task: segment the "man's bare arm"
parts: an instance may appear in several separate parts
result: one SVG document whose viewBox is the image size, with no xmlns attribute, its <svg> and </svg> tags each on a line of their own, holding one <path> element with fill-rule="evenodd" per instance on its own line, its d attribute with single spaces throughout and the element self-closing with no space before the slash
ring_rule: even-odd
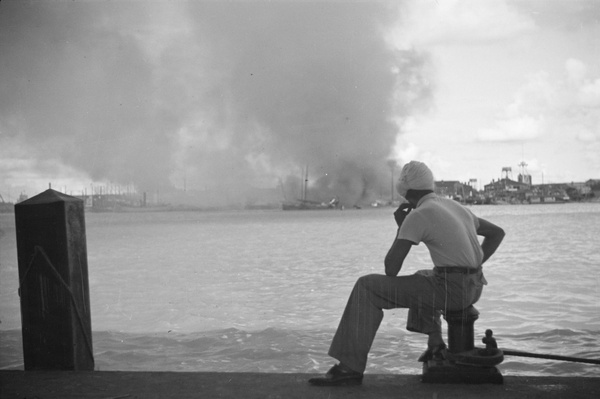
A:
<svg viewBox="0 0 600 399">
<path fill-rule="evenodd" d="M 405 239 L 395 239 L 385 258 L 384 262 L 385 268 L 385 274 L 388 276 L 397 276 L 402 266 L 404 260 L 411 248 L 414 244 L 410 241 Z"/>
<path fill-rule="evenodd" d="M 484 239 L 481 245 L 483 252 L 483 259 L 482 263 L 485 263 L 495 252 L 501 243 L 505 235 L 504 230 L 498 226 L 484 219 L 479 218 L 479 227 L 477 230 L 477 234 L 483 236 Z"/>
</svg>

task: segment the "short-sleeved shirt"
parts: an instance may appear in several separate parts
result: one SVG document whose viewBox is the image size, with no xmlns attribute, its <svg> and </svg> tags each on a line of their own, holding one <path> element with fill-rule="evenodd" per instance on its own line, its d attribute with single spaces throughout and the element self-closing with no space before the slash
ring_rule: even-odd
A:
<svg viewBox="0 0 600 399">
<path fill-rule="evenodd" d="M 408 240 L 418 245 L 420 242 L 424 242 L 430 253 L 434 266 L 456 266 L 479 267 L 483 259 L 483 254 L 476 231 L 479 227 L 479 220 L 470 210 L 453 200 L 439 197 L 432 193 L 421 198 L 415 209 L 407 215 L 399 230 L 397 238 Z"/>
</svg>

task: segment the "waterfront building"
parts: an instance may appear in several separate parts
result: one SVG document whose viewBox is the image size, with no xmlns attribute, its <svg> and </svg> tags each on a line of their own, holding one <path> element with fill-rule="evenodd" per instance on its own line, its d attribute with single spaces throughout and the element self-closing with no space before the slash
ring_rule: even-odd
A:
<svg viewBox="0 0 600 399">
<path fill-rule="evenodd" d="M 458 181 L 442 181 L 435 181 L 435 193 L 440 196 L 453 199 L 462 202 L 472 203 L 477 202 L 482 202 L 483 198 L 480 197 L 478 191 L 472 187 L 470 183 L 462 183 Z"/>
<path fill-rule="evenodd" d="M 441 197 L 450 198 L 454 198 L 462 194 L 463 190 L 462 185 L 459 181 L 445 181 L 435 181 L 435 193 Z"/>
<path fill-rule="evenodd" d="M 512 180 L 506 177 L 495 181 L 493 179 L 491 183 L 484 186 L 484 192 L 486 197 L 493 199 L 494 202 L 517 203 L 525 201 L 531 195 L 530 184 Z"/>
</svg>

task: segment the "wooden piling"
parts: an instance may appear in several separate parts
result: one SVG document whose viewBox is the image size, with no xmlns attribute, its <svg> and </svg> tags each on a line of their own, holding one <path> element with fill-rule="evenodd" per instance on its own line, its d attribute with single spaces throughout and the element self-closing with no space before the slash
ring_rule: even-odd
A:
<svg viewBox="0 0 600 399">
<path fill-rule="evenodd" d="M 25 370 L 94 370 L 87 259 L 84 208 L 83 200 L 49 189 L 34 197 L 15 205 L 15 213 L 19 275 L 24 361 Z"/>
</svg>

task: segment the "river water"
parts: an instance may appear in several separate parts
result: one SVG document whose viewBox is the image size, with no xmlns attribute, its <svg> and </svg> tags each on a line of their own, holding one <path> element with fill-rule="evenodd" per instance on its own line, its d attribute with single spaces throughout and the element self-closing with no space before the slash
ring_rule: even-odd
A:
<svg viewBox="0 0 600 399">
<path fill-rule="evenodd" d="M 396 231 L 391 208 L 357 210 L 179 212 L 86 213 L 88 259 L 95 367 L 100 370 L 117 370 L 298 372 L 309 373 L 326 371 L 334 361 L 325 354 L 353 285 L 360 275 L 383 272 L 383 260 Z M 501 348 L 559 355 L 600 359 L 600 203 L 497 206 L 471 206 L 473 213 L 503 227 L 508 234 L 496 255 L 485 264 L 484 271 L 489 283 L 476 307 L 482 312 L 475 326 L 476 345 L 488 327 L 493 330 Z M 14 214 L 0 214 L 0 369 L 23 369 Z M 415 360 L 426 346 L 426 336 L 405 331 L 406 309 L 385 311 L 385 317 L 371 351 L 367 373 L 421 373 L 421 364 Z M 600 366 L 507 356 L 499 367 L 504 375 L 600 376 Z M 413 248 L 400 273 L 412 273 L 432 266 L 424 244 Z"/>
</svg>

